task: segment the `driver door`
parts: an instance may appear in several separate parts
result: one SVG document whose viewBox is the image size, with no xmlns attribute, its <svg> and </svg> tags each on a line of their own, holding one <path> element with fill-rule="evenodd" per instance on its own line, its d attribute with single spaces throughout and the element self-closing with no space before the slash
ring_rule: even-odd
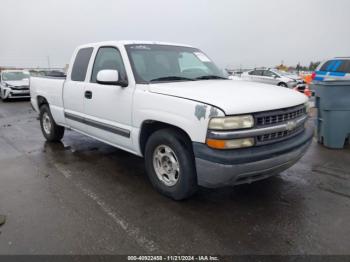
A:
<svg viewBox="0 0 350 262">
<path fill-rule="evenodd" d="M 126 79 L 126 72 L 122 56 L 118 48 L 107 46 L 105 47 L 100 47 L 96 54 L 90 80 L 85 87 L 85 100 L 84 104 L 85 108 L 85 115 L 86 121 L 89 125 L 89 134 L 95 137 L 107 142 L 125 149 L 132 149 L 131 131 L 132 121 L 132 110 L 133 86 L 122 87 L 115 85 L 108 85 L 97 83 L 97 74 L 102 70 L 117 70 L 119 73 L 119 79 Z"/>
</svg>

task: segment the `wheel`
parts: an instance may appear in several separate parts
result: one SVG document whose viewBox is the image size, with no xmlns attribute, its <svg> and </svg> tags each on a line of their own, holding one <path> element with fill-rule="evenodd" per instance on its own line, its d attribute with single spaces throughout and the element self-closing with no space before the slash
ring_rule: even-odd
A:
<svg viewBox="0 0 350 262">
<path fill-rule="evenodd" d="M 175 200 L 182 200 L 190 197 L 197 191 L 197 178 L 194 157 L 191 142 L 180 132 L 174 129 L 163 129 L 153 133 L 147 142 L 145 150 L 145 163 L 147 174 L 151 183 L 155 189 L 164 195 Z"/>
<path fill-rule="evenodd" d="M 287 84 L 282 82 L 283 83 L 279 83 L 278 86 L 284 87 L 287 88 L 289 86 Z"/>
<path fill-rule="evenodd" d="M 57 142 L 61 140 L 63 138 L 65 129 L 63 127 L 56 124 L 51 114 L 49 106 L 46 104 L 40 107 L 40 123 L 42 132 L 47 141 L 52 142 Z"/>
</svg>

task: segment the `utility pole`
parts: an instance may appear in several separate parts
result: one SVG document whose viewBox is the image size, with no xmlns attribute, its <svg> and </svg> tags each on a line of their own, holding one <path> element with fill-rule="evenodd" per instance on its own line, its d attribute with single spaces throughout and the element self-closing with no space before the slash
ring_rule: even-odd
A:
<svg viewBox="0 0 350 262">
<path fill-rule="evenodd" d="M 298 73 L 299 74 L 301 67 L 300 63 L 299 61 L 296 67 L 296 69 Z"/>
<path fill-rule="evenodd" d="M 47 56 L 48 68 L 49 69 L 51 69 L 50 56 Z"/>
</svg>

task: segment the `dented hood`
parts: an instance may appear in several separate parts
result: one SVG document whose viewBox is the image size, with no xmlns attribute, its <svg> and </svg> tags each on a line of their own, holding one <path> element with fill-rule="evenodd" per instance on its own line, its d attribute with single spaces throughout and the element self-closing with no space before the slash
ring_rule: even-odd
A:
<svg viewBox="0 0 350 262">
<path fill-rule="evenodd" d="M 306 96 L 296 91 L 282 87 L 263 84 L 255 82 L 232 80 L 205 80 L 201 81 L 193 81 L 150 84 L 149 87 L 150 92 L 193 100 L 217 107 L 224 111 L 227 115 L 251 113 L 278 109 L 290 107 L 302 104 L 308 101 Z"/>
<path fill-rule="evenodd" d="M 17 87 L 24 86 L 29 86 L 29 79 L 22 79 L 24 80 L 19 80 L 7 81 L 3 81 L 6 83 L 11 86 Z"/>
</svg>

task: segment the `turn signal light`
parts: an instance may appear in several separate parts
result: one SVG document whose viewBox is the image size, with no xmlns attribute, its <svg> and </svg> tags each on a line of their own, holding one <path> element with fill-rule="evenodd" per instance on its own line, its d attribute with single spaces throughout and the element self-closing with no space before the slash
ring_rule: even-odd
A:
<svg viewBox="0 0 350 262">
<path fill-rule="evenodd" d="M 207 139 L 207 144 L 210 148 L 217 149 L 234 149 L 245 148 L 254 146 L 255 142 L 254 138 L 246 138 L 242 139 L 225 140 Z"/>
</svg>

